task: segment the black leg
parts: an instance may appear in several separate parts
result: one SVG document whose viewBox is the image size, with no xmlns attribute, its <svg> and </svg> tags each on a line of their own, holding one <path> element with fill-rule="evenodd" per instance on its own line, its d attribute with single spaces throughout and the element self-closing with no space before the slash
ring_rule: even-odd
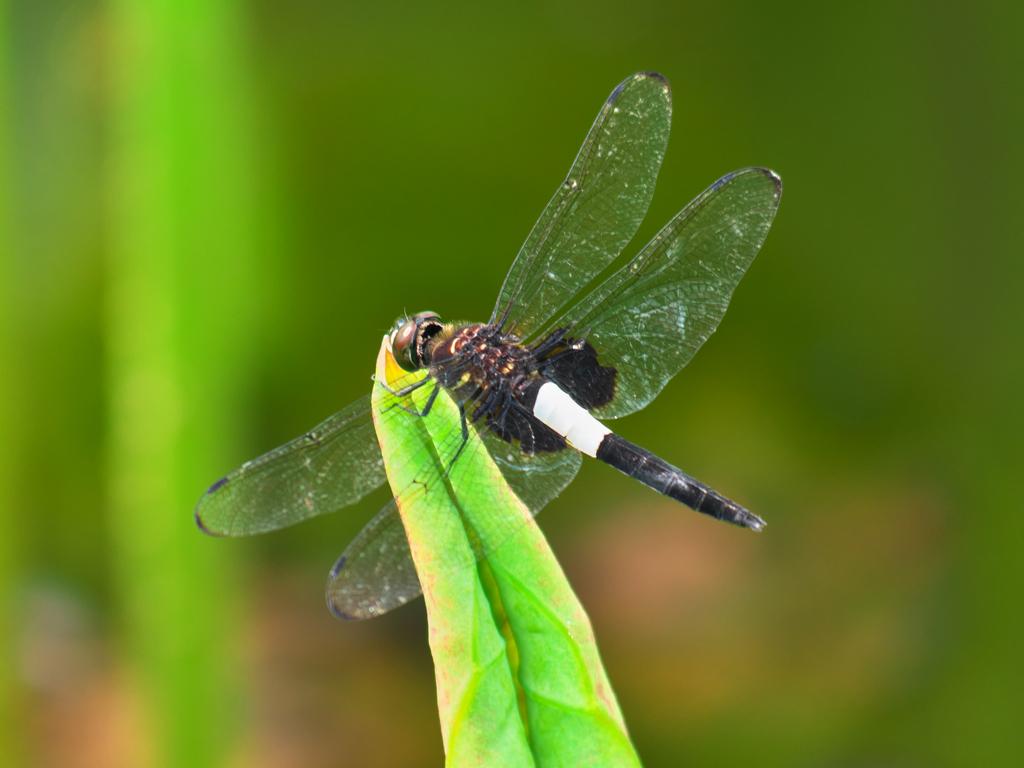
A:
<svg viewBox="0 0 1024 768">
<path fill-rule="evenodd" d="M 494 413 L 496 406 L 496 400 L 501 398 L 497 389 L 491 389 L 477 407 L 472 418 L 473 422 L 475 423 L 484 418 L 490 417 Z"/>
<path fill-rule="evenodd" d="M 506 432 L 507 429 L 507 418 L 509 413 L 512 408 L 517 406 L 511 394 L 509 393 L 504 393 L 503 399 L 499 406 L 500 410 L 499 423 L 499 428 Z"/>
<path fill-rule="evenodd" d="M 395 396 L 402 397 L 422 387 L 432 380 L 431 376 L 427 376 L 415 383 L 399 390 L 393 390 L 385 383 L 381 381 L 377 382 L 389 393 Z"/>
<path fill-rule="evenodd" d="M 461 402 L 458 407 L 460 415 L 462 438 L 460 445 L 453 458 L 449 463 L 448 468 L 444 474 L 445 479 L 449 476 L 451 469 L 460 456 L 468 442 L 469 438 L 469 428 L 465 411 L 464 406 Z"/>
<path fill-rule="evenodd" d="M 441 385 L 437 383 L 422 411 L 418 411 L 406 407 L 396 403 L 384 409 L 384 413 L 392 408 L 398 408 L 403 411 L 412 415 L 422 417 L 426 417 L 430 412 L 441 389 Z"/>
</svg>

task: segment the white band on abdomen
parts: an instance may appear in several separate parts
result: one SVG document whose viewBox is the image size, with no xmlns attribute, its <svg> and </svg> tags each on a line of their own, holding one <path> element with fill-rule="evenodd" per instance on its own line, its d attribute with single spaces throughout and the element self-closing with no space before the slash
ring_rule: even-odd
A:
<svg viewBox="0 0 1024 768">
<path fill-rule="evenodd" d="M 534 415 L 542 422 L 564 437 L 569 444 L 578 450 L 592 457 L 596 457 L 597 450 L 605 436 L 611 432 L 556 385 L 548 381 L 539 389 L 533 411 Z"/>
</svg>

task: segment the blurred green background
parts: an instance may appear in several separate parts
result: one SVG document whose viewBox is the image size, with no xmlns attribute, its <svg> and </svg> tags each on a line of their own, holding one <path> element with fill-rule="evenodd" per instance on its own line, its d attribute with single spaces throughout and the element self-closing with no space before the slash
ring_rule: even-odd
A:
<svg viewBox="0 0 1024 768">
<path fill-rule="evenodd" d="M 210 540 L 193 529 L 191 506 L 210 482 L 366 393 L 380 336 L 403 311 L 435 310 L 447 318 L 486 319 L 513 256 L 566 171 L 605 96 L 634 70 L 657 69 L 673 84 L 675 123 L 657 193 L 631 253 L 698 192 L 727 171 L 757 163 L 777 170 L 787 185 L 777 220 L 718 333 L 650 408 L 615 424 L 617 430 L 762 514 L 771 525 L 760 537 L 691 515 L 594 461 L 540 519 L 585 607 L 645 766 L 1020 766 L 1024 761 L 1024 198 L 1024 7 L 1019 3 L 540 3 L 524 5 L 351 3 L 335 0 L 0 0 L 0 765 L 66 768 L 436 766 L 443 762 L 422 601 L 363 625 L 334 621 L 321 598 L 327 571 L 350 538 L 387 499 L 383 489 L 356 507 L 259 540 Z"/>
</svg>

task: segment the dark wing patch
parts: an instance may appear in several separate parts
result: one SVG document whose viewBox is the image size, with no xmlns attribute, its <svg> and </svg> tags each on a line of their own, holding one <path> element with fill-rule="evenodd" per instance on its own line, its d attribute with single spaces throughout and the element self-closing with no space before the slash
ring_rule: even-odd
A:
<svg viewBox="0 0 1024 768">
<path fill-rule="evenodd" d="M 618 373 L 616 367 L 600 364 L 596 349 L 587 341 L 566 337 L 559 331 L 534 346 L 534 354 L 541 354 L 537 359 L 537 367 L 540 374 L 555 383 L 583 408 L 593 410 L 608 404 L 615 397 Z"/>
<path fill-rule="evenodd" d="M 529 412 L 514 407 L 507 410 L 503 416 L 491 417 L 488 428 L 502 439 L 514 444 L 518 441 L 521 452 L 526 455 L 531 455 L 560 452 L 567 448 L 567 443 L 563 437 L 541 422 Z"/>
<path fill-rule="evenodd" d="M 514 400 L 510 394 L 500 394 L 495 392 L 485 399 L 476 409 L 471 419 L 475 422 L 483 420 L 490 432 L 514 446 L 518 443 L 519 450 L 527 456 L 559 452 L 568 448 L 564 438 L 539 420 L 526 408 Z"/>
</svg>

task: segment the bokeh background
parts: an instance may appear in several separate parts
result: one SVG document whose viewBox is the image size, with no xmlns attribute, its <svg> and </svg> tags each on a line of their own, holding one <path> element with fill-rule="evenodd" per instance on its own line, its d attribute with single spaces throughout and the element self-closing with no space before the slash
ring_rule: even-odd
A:
<svg viewBox="0 0 1024 768">
<path fill-rule="evenodd" d="M 422 601 L 363 625 L 334 621 L 321 597 L 327 571 L 347 542 L 387 499 L 383 490 L 351 509 L 257 540 L 209 540 L 193 528 L 191 507 L 208 484 L 245 460 L 288 440 L 367 391 L 379 338 L 401 312 L 433 309 L 448 318 L 485 319 L 516 251 L 569 166 L 604 97 L 632 71 L 656 68 L 673 83 L 674 133 L 650 211 L 630 253 L 716 177 L 747 164 L 772 166 L 786 182 L 778 219 L 717 334 L 653 405 L 615 428 L 762 514 L 771 524 L 759 537 L 688 513 L 594 461 L 540 519 L 594 623 L 600 648 L 645 766 L 1024 766 L 1024 6 L 1019 3 L 534 3 L 517 6 L 312 0 L 0 0 L 0 765 L 50 768 L 437 766 L 443 759 Z"/>
</svg>

